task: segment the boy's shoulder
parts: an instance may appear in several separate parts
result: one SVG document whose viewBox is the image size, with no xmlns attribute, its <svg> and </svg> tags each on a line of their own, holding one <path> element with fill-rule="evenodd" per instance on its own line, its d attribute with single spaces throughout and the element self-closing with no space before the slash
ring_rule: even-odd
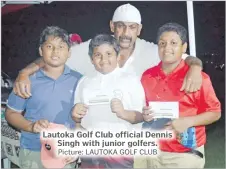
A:
<svg viewBox="0 0 226 169">
<path fill-rule="evenodd" d="M 30 80 L 34 80 L 38 78 L 38 77 L 45 76 L 42 70 L 40 68 L 38 71 L 33 74 L 29 76 Z M 82 75 L 82 74 L 74 70 L 73 70 L 67 66 L 66 66 L 71 76 L 80 78 Z"/>
<path fill-rule="evenodd" d="M 144 72 L 142 75 L 142 77 L 150 76 L 154 76 L 157 75 L 157 74 L 159 70 L 159 66 L 157 65 L 155 66 L 150 68 L 145 71 Z"/>
<path fill-rule="evenodd" d="M 207 84 L 211 84 L 210 83 L 212 84 L 210 76 L 204 72 L 202 70 L 202 75 L 203 85 Z"/>
<path fill-rule="evenodd" d="M 116 80 L 120 82 L 119 83 L 129 87 L 131 85 L 136 85 L 141 83 L 140 81 L 140 77 L 136 74 L 132 72 L 126 72 L 122 71 L 117 78 L 119 78 Z"/>
<path fill-rule="evenodd" d="M 82 74 L 76 71 L 69 68 L 70 70 L 70 75 L 78 79 L 80 79 L 82 76 Z"/>
<path fill-rule="evenodd" d="M 131 72 L 121 71 L 119 75 L 120 75 L 120 78 L 125 79 L 139 79 L 139 78 L 136 74 L 135 72 Z"/>
</svg>

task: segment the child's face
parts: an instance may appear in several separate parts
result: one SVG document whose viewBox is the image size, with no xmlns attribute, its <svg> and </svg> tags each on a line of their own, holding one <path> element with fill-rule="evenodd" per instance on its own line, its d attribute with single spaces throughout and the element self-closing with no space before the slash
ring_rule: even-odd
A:
<svg viewBox="0 0 226 169">
<path fill-rule="evenodd" d="M 41 56 L 42 56 L 45 63 L 53 67 L 58 67 L 64 65 L 66 61 L 70 55 L 70 53 L 69 48 L 66 42 L 62 41 L 62 39 L 58 37 L 50 36 L 48 38 L 43 45 L 39 48 L 39 52 Z"/>
<path fill-rule="evenodd" d="M 94 48 L 92 58 L 92 62 L 95 67 L 95 69 L 99 72 L 103 74 L 107 74 L 113 71 L 117 66 L 117 61 L 118 63 L 116 51 L 114 50 L 113 46 L 107 44 L 103 44 L 99 46 Z"/>
<path fill-rule="evenodd" d="M 186 52 L 187 47 L 187 43 L 182 44 L 182 41 L 179 35 L 175 32 L 171 31 L 172 32 L 164 32 L 160 37 L 158 44 L 158 49 L 160 60 L 164 63 L 174 63 L 180 60 L 182 56 L 182 54 Z"/>
</svg>

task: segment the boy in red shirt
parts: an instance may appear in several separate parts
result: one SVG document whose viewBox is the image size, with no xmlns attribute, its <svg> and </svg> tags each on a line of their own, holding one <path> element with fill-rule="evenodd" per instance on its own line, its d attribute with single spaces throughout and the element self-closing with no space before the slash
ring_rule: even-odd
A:
<svg viewBox="0 0 226 169">
<path fill-rule="evenodd" d="M 145 91 L 147 106 L 143 108 L 143 115 L 144 121 L 143 128 L 146 128 L 158 130 L 173 130 L 176 138 L 167 140 L 159 140 L 158 146 L 159 144 L 160 153 L 158 157 L 154 158 L 147 158 L 145 161 L 146 167 L 151 168 L 203 168 L 205 163 L 204 148 L 206 141 L 205 125 L 211 124 L 219 119 L 221 115 L 220 103 L 216 96 L 209 77 L 206 73 L 202 73 L 203 82 L 200 90 L 192 93 L 185 93 L 184 91 L 180 91 L 180 87 L 189 68 L 187 64 L 181 58 L 182 54 L 186 52 L 187 46 L 187 32 L 184 27 L 176 23 L 167 23 L 158 29 L 157 39 L 159 56 L 161 61 L 158 65 L 149 69 L 144 72 L 141 80 Z M 179 106 L 179 118 L 175 119 L 155 118 L 154 110 L 151 110 L 151 103 L 148 102 L 176 102 Z"/>
</svg>

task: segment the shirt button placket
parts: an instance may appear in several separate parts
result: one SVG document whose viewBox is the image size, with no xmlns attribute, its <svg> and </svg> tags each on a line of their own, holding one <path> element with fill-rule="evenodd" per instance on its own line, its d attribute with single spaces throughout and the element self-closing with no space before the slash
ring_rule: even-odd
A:
<svg viewBox="0 0 226 169">
<path fill-rule="evenodd" d="M 165 79 L 165 84 L 163 90 L 163 92 L 166 92 L 167 86 L 168 81 L 166 80 Z"/>
<path fill-rule="evenodd" d="M 53 81 L 53 92 L 55 90 L 56 86 L 56 81 Z"/>
</svg>

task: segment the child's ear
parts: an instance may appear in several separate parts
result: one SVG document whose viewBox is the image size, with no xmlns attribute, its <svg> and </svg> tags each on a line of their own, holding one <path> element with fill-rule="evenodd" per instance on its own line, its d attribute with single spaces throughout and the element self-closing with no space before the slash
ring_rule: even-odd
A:
<svg viewBox="0 0 226 169">
<path fill-rule="evenodd" d="M 39 52 L 40 56 L 43 56 L 42 51 L 41 45 L 39 48 Z"/>
<path fill-rule="evenodd" d="M 186 53 L 187 49 L 187 43 L 185 42 L 182 47 L 183 51 L 183 53 Z"/>
<path fill-rule="evenodd" d="M 71 57 L 71 48 L 69 49 L 68 58 Z"/>
<path fill-rule="evenodd" d="M 142 24 L 139 24 L 137 34 L 137 36 L 139 36 L 141 32 L 142 28 Z"/>
<path fill-rule="evenodd" d="M 91 55 L 90 59 L 92 64 L 94 65 L 93 59 Z"/>
</svg>

